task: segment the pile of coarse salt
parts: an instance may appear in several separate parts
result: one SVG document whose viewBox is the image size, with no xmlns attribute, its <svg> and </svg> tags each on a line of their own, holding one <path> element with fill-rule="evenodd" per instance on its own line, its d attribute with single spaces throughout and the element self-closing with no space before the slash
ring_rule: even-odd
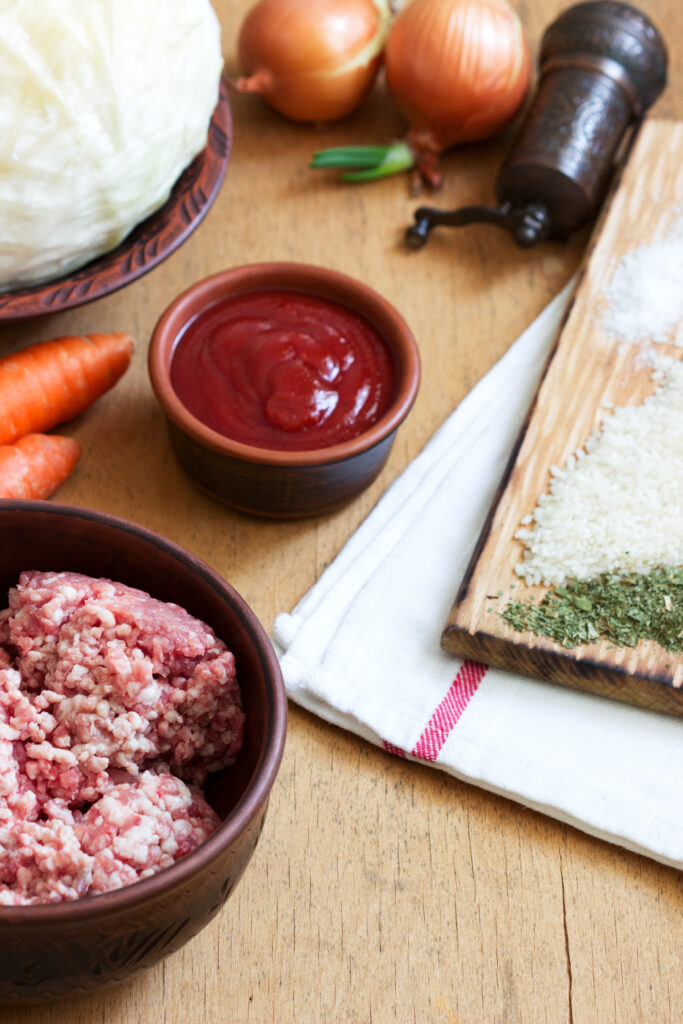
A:
<svg viewBox="0 0 683 1024">
<path fill-rule="evenodd" d="M 563 470 L 553 466 L 550 490 L 540 497 L 534 513 L 525 518 L 516 536 L 525 546 L 524 558 L 515 571 L 529 584 L 561 585 L 569 578 L 587 580 L 605 573 L 648 572 L 657 567 L 683 565 L 683 363 L 670 359 L 660 359 L 656 375 L 662 380 L 656 391 L 640 405 L 616 407 L 581 449 L 571 456 Z"/>
<path fill-rule="evenodd" d="M 683 218 L 674 223 L 662 241 L 641 246 L 626 254 L 618 263 L 602 296 L 603 304 L 602 321 L 606 330 L 621 341 L 641 344 L 656 343 L 669 343 L 683 347 Z"/>
</svg>

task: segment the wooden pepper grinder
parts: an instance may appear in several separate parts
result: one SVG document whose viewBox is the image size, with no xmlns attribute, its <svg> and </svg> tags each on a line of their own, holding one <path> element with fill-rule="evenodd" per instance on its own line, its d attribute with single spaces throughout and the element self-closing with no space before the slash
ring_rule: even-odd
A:
<svg viewBox="0 0 683 1024">
<path fill-rule="evenodd" d="M 475 222 L 493 223 L 509 231 L 519 247 L 529 247 L 546 238 L 564 239 L 595 216 L 612 177 L 618 152 L 629 128 L 636 123 L 662 92 L 666 83 L 667 51 L 659 31 L 641 11 L 615 0 L 590 0 L 568 8 L 546 29 L 541 43 L 539 84 L 518 136 L 495 182 L 499 207 L 472 206 L 452 211 L 421 207 L 414 214 L 415 223 L 406 230 L 406 241 L 412 248 L 422 248 L 435 225 L 460 226 Z"/>
</svg>

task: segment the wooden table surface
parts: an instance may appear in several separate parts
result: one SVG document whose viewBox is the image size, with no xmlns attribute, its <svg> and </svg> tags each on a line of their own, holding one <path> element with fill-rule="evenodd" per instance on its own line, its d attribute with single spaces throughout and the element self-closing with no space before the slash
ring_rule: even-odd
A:
<svg viewBox="0 0 683 1024">
<path fill-rule="evenodd" d="M 382 494 L 451 411 L 569 278 L 581 259 L 589 234 L 523 252 L 492 226 L 437 233 L 420 254 L 403 249 L 402 232 L 416 204 L 405 177 L 353 188 L 306 167 L 312 151 L 325 145 L 389 140 L 402 134 L 402 121 L 379 86 L 359 113 L 324 132 L 286 122 L 254 97 L 233 96 L 234 148 L 222 192 L 201 228 L 167 262 L 121 292 L 80 310 L 1 330 L 2 350 L 73 331 L 130 330 L 139 340 L 133 368 L 115 390 L 67 430 L 83 445 L 83 459 L 58 499 L 129 517 L 187 547 L 227 577 L 251 604 L 267 628 L 306 592 Z M 291 705 L 288 741 L 262 838 L 246 874 L 226 907 L 202 933 L 160 966 L 110 991 L 46 1006 L 0 1011 L 0 1024 L 185 1024 L 366 1022 L 576 1024 L 678 1021 L 683 1007 L 683 978 L 678 957 L 683 901 L 680 874 L 428 768 L 399 760 Z M 153 325 L 166 304 L 185 286 L 213 271 L 240 263 L 279 259 L 315 262 L 356 275 L 391 299 L 412 326 L 422 353 L 423 379 L 420 394 L 381 476 L 365 494 L 337 514 L 305 522 L 264 522 L 234 513 L 196 492 L 175 462 L 146 375 L 146 348 Z M 444 161 L 446 180 L 437 204 L 445 206 L 492 200 L 494 179 L 511 138 L 452 151 Z M 665 33 L 672 61 L 669 87 L 654 109 L 658 117 L 683 118 L 679 47 L 683 39 L 681 0 L 643 0 L 641 5 Z M 234 72 L 237 31 L 251 0 L 217 0 L 227 72 Z M 558 0 L 523 0 L 518 5 L 535 52 L 543 29 L 566 4 Z"/>
</svg>

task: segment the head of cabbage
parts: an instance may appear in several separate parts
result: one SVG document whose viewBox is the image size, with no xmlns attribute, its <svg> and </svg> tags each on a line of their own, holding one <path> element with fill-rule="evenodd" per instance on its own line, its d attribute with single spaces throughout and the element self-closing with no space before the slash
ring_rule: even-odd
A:
<svg viewBox="0 0 683 1024">
<path fill-rule="evenodd" d="M 219 21 L 207 0 L 0 0 L 0 288 L 11 289 L 57 278 L 116 246 L 138 223 L 165 202 L 178 176 L 205 144 L 212 112 L 217 101 L 222 63 Z"/>
</svg>

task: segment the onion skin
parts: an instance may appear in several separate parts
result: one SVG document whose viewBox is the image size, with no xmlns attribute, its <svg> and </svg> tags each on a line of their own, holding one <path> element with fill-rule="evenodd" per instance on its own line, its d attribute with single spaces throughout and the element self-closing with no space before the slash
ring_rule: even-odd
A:
<svg viewBox="0 0 683 1024">
<path fill-rule="evenodd" d="M 530 51 L 519 17 L 504 0 L 412 0 L 400 12 L 392 25 L 385 48 L 385 68 L 388 88 L 410 126 L 408 141 L 415 152 L 418 165 L 431 184 L 438 184 L 438 155 L 449 146 L 488 138 L 502 128 L 518 110 L 527 92 L 531 67 Z"/>
<path fill-rule="evenodd" d="M 390 14 L 388 0 L 261 0 L 246 16 L 238 37 L 238 62 L 243 75 L 233 85 L 242 92 L 256 92 L 272 107 L 295 122 L 328 122 L 347 116 L 358 106 L 372 86 L 381 62 L 382 50 L 388 33 Z"/>
</svg>

